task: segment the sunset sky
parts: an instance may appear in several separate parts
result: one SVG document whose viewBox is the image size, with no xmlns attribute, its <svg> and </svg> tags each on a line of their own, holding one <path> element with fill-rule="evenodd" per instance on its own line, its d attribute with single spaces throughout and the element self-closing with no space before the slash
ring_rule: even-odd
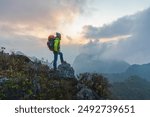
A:
<svg viewBox="0 0 150 117">
<path fill-rule="evenodd" d="M 41 58 L 48 59 L 50 63 L 53 59 L 53 54 L 48 49 L 46 44 L 48 35 L 51 34 L 55 34 L 55 32 L 59 32 L 62 34 L 61 49 L 64 54 L 64 59 L 72 64 L 76 56 L 82 53 L 86 52 L 86 53 L 90 52 L 101 57 L 105 58 L 122 59 L 130 63 L 138 63 L 140 64 L 150 62 L 150 54 L 148 54 L 150 49 L 149 45 L 146 43 L 149 43 L 150 25 L 149 20 L 145 20 L 150 18 L 150 0 L 0 0 L 0 46 L 6 47 L 7 51 L 20 51 L 24 53 L 29 56 L 35 56 L 41 59 Z"/>
</svg>

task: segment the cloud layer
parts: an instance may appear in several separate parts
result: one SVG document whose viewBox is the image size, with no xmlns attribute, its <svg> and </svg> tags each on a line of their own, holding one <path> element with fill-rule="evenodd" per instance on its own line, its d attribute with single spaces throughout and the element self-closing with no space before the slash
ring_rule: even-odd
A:
<svg viewBox="0 0 150 117">
<path fill-rule="evenodd" d="M 93 50 L 93 46 L 83 47 L 87 49 L 83 49 L 84 52 L 88 53 L 88 51 L 92 53 L 94 55 L 99 57 L 97 58 L 102 58 L 107 59 L 105 58 L 118 59 L 125 60 L 131 63 L 145 63 L 150 62 L 150 56 L 149 52 L 150 48 L 149 44 L 150 42 L 150 34 L 149 36 L 150 30 L 150 9 L 148 9 L 131 16 L 127 16 L 123 17 L 112 23 L 107 25 L 105 25 L 102 27 L 85 26 L 83 29 L 83 33 L 86 38 L 91 39 L 100 40 L 98 39 L 104 38 L 111 39 L 111 37 L 122 36 L 127 35 L 131 35 L 131 37 L 126 38 L 128 39 L 112 42 L 96 44 L 99 42 L 97 41 L 93 41 L 92 43 L 96 43 L 95 50 L 94 48 Z M 88 44 L 89 46 L 91 43 L 91 42 Z"/>
<path fill-rule="evenodd" d="M 0 0 L 0 46 L 4 46 L 9 49 L 11 50 L 12 49 L 19 50 L 23 52 L 28 53 L 30 56 L 33 52 L 33 55 L 37 56 L 42 52 L 44 57 L 49 54 L 49 52 L 46 45 L 47 37 L 49 33 L 53 33 L 57 31 L 62 31 L 63 33 L 65 25 L 69 25 L 77 16 L 83 13 L 86 6 L 87 0 L 12 0 Z M 69 34 L 67 39 L 71 39 Z M 44 53 L 44 52 L 46 52 L 45 56 Z"/>
<path fill-rule="evenodd" d="M 86 7 L 86 5 L 87 1 L 85 0 L 46 0 L 43 1 L 39 0 L 32 0 L 28 1 L 24 0 L 12 0 L 14 1 L 6 0 L 1 0 L 0 3 L 0 31 L 4 33 L 5 32 L 9 34 L 10 33 L 11 33 L 35 36 L 40 37 L 38 36 L 43 34 L 42 33 L 46 35 L 50 32 L 56 32 L 56 30 L 60 31 L 61 29 L 62 31 L 64 26 L 72 22 L 74 19 L 76 17 L 84 12 L 84 7 Z M 37 34 L 37 33 L 41 33 L 42 34 Z"/>
<path fill-rule="evenodd" d="M 62 20 L 66 20 L 67 21 L 71 20 L 73 16 L 79 13 L 83 12 L 83 4 L 87 4 L 85 0 L 62 0 L 43 0 L 45 1 L 37 0 L 32 0 L 28 1 L 24 0 L 12 0 L 14 1 L 6 0 L 1 0 L 0 3 L 0 15 L 1 13 L 0 19 L 1 21 L 16 22 L 24 22 L 31 23 L 38 22 L 47 23 L 51 22 L 53 23 Z"/>
</svg>

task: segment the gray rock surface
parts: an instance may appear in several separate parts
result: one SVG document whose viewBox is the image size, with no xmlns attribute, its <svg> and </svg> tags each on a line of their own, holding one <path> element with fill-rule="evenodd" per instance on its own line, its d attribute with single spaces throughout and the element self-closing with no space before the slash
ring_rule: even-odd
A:
<svg viewBox="0 0 150 117">
<path fill-rule="evenodd" d="M 94 100 L 99 99 L 101 98 L 97 95 L 98 94 L 94 92 L 94 91 L 83 84 L 78 83 L 77 86 L 78 91 L 79 90 L 76 95 L 77 99 L 82 100 Z"/>
<path fill-rule="evenodd" d="M 58 73 L 60 77 L 65 78 L 75 78 L 74 71 L 74 70 L 69 63 L 63 63 L 62 65 L 61 63 L 58 67 Z"/>
<path fill-rule="evenodd" d="M 6 81 L 9 79 L 5 77 L 1 77 L 0 75 L 0 84 L 2 84 Z"/>
</svg>

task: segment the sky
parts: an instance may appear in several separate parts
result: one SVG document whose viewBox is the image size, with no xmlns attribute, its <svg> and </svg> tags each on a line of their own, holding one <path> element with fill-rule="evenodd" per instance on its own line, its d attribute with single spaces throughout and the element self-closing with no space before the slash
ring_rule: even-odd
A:
<svg viewBox="0 0 150 117">
<path fill-rule="evenodd" d="M 24 53 L 29 56 L 35 56 L 40 59 L 42 58 L 47 59 L 50 63 L 53 59 L 53 54 L 48 49 L 46 44 L 47 38 L 50 34 L 55 34 L 55 32 L 59 32 L 62 34 L 61 47 L 61 51 L 63 52 L 65 60 L 72 64 L 77 55 L 84 53 L 90 53 L 101 58 L 108 59 L 106 58 L 118 59 L 122 59 L 132 64 L 136 63 L 141 64 L 145 63 L 150 62 L 150 55 L 147 54 L 150 48 L 148 44 L 149 40 L 149 29 L 148 25 L 150 25 L 148 18 L 150 18 L 150 0 L 0 0 L 0 46 L 6 47 L 7 51 L 20 51 Z"/>
</svg>

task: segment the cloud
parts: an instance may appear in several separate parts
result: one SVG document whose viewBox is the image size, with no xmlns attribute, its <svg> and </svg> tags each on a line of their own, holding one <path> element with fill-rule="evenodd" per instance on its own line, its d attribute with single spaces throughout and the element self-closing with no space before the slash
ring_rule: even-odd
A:
<svg viewBox="0 0 150 117">
<path fill-rule="evenodd" d="M 52 61 L 53 59 L 52 53 L 50 52 L 48 48 L 46 48 L 46 43 L 45 43 L 37 38 L 32 36 L 24 35 L 24 36 L 22 35 L 18 36 L 20 35 L 16 35 L 6 36 L 0 35 L 0 47 L 5 47 L 7 52 L 16 51 L 20 51 L 29 56 L 35 56 L 39 58 L 40 60 L 43 57 Z M 42 52 L 42 57 L 41 55 Z"/>
<path fill-rule="evenodd" d="M 46 45 L 47 37 L 49 33 L 53 33 L 57 31 L 59 31 L 63 33 L 65 26 L 66 25 L 68 25 L 73 22 L 74 19 L 85 12 L 84 9 L 86 6 L 88 0 L 12 0 L 0 0 L 0 43 L 1 47 L 2 45 L 11 50 L 12 49 L 18 50 L 27 53 L 35 55 L 40 55 L 41 56 L 40 52 L 43 52 L 42 57 L 45 51 L 46 52 L 47 56 L 49 52 Z"/>
<path fill-rule="evenodd" d="M 133 29 L 132 28 L 134 27 L 134 23 L 135 19 L 133 17 L 135 16 L 127 16 L 123 17 L 114 22 L 113 22 L 110 24 L 106 24 L 101 27 L 95 27 L 91 25 L 87 25 L 83 27 L 83 32 L 82 32 L 85 38 L 86 37 L 88 39 L 94 39 L 107 38 L 114 37 L 122 35 L 127 35 L 131 33 L 132 33 Z"/>
<path fill-rule="evenodd" d="M 71 41 L 73 40 L 73 38 L 67 35 L 66 38 Z"/>
<path fill-rule="evenodd" d="M 26 35 L 22 36 L 21 34 L 21 36 L 17 35 L 5 36 L 2 35 L 1 34 L 0 39 L 1 46 L 5 46 L 6 48 L 19 49 L 23 50 L 24 49 L 35 48 L 41 46 L 42 46 L 36 37 Z"/>
<path fill-rule="evenodd" d="M 112 59 L 119 59 L 128 61 L 130 63 L 145 63 L 150 62 L 150 56 L 149 52 L 150 48 L 149 44 L 150 42 L 150 37 L 149 33 L 150 27 L 150 8 L 143 11 L 139 12 L 134 15 L 128 16 L 123 17 L 114 22 L 110 23 L 112 24 L 105 25 L 102 27 L 85 26 L 83 29 L 84 30 L 83 33 L 86 38 L 91 39 L 100 40 L 98 39 L 104 38 L 111 39 L 112 37 L 128 35 L 133 35 L 124 40 L 122 40 L 106 43 L 100 43 L 97 41 L 96 41 L 91 42 L 97 44 L 98 45 L 93 48 L 93 46 L 89 44 L 88 49 L 84 47 L 83 50 L 86 53 L 90 52 L 94 55 L 92 56 L 97 56 L 97 58 Z"/>
<path fill-rule="evenodd" d="M 23 23 L 39 24 L 41 23 L 46 25 L 46 24 L 50 26 L 50 24 L 52 25 L 56 24 L 60 22 L 62 23 L 71 21 L 74 16 L 83 12 L 83 6 L 85 6 L 86 2 L 86 0 L 62 0 L 43 0 L 45 1 L 37 0 L 32 0 L 28 1 L 24 0 L 12 0 L 14 1 L 6 0 L 1 0 L 0 3 L 0 12 L 1 16 L 0 17 L 0 21 L 6 22 Z"/>
<path fill-rule="evenodd" d="M 37 0 L 32 0 L 28 1 L 24 0 L 12 0 L 14 1 L 6 0 L 0 0 L 0 34 L 2 33 L 6 35 L 16 34 L 17 35 L 23 35 L 34 36 L 38 38 L 45 37 L 51 33 L 53 33 L 57 31 L 63 32 L 65 26 L 69 24 L 79 15 L 83 13 L 87 3 L 87 0 L 43 0 L 45 1 Z"/>
</svg>

